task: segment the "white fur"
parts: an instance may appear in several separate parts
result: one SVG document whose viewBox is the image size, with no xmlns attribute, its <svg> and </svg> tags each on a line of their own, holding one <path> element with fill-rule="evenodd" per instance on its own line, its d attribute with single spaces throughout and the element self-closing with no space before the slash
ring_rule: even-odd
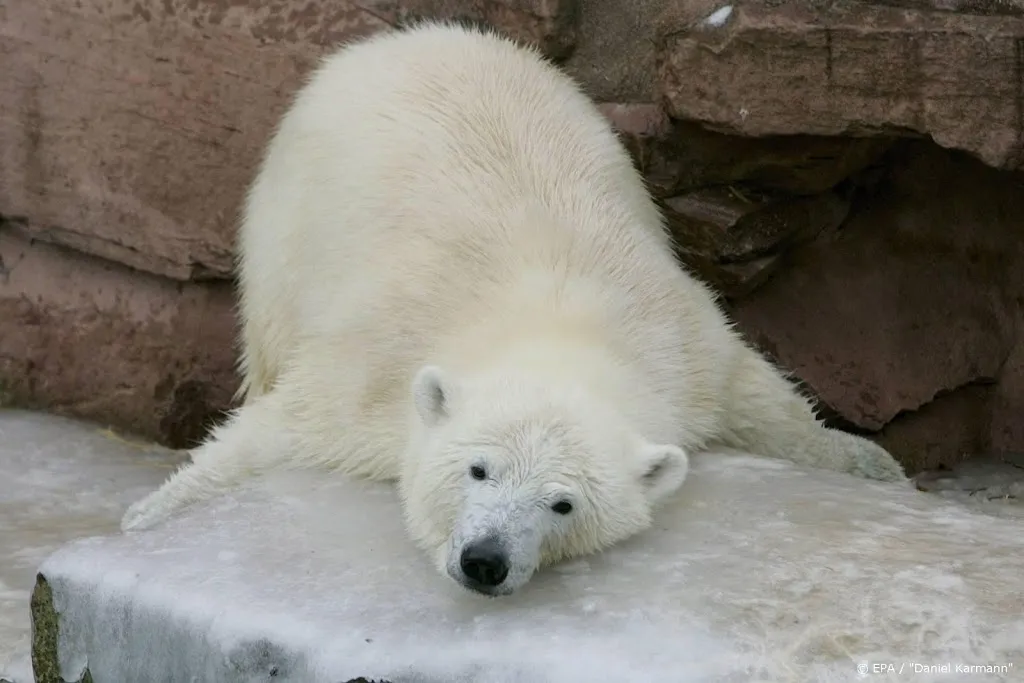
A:
<svg viewBox="0 0 1024 683">
<path fill-rule="evenodd" d="M 506 582 L 481 592 L 505 594 L 524 584 L 538 566 L 603 548 L 648 527 L 654 505 L 675 492 L 687 475 L 687 452 L 722 445 L 879 479 L 903 479 L 903 472 L 889 454 L 869 441 L 819 426 L 807 400 L 733 332 L 708 289 L 680 269 L 654 203 L 605 119 L 568 78 L 533 52 L 490 34 L 435 23 L 349 45 L 323 63 L 280 124 L 248 198 L 239 243 L 245 404 L 193 454 L 193 462 L 125 514 L 124 529 L 143 528 L 263 471 L 286 467 L 324 467 L 361 477 L 398 481 L 410 534 L 457 580 L 468 583 L 459 561 L 461 551 L 484 538 L 497 539 L 510 565 Z M 566 516 L 551 510 L 561 500 L 574 506 Z M 474 465 L 487 469 L 484 481 L 471 476 Z"/>
</svg>

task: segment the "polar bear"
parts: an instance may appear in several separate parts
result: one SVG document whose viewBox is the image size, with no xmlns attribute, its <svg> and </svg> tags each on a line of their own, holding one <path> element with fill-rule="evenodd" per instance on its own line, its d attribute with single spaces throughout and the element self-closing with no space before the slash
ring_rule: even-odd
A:
<svg viewBox="0 0 1024 683">
<path fill-rule="evenodd" d="M 312 467 L 375 480 L 396 481 L 409 535 L 456 582 L 487 597 L 512 594 L 541 566 L 604 549 L 649 527 L 653 511 L 685 482 L 690 453 L 720 445 L 881 480 L 905 480 L 901 467 L 886 451 L 865 439 L 821 426 L 805 396 L 733 331 L 710 290 L 680 267 L 657 207 L 607 120 L 567 76 L 535 52 L 493 32 L 442 22 L 429 22 L 350 44 L 325 60 L 300 91 L 275 132 L 246 202 L 238 241 L 244 402 L 162 487 L 127 510 L 123 529 L 147 528 L 183 508 L 276 468 Z"/>
</svg>

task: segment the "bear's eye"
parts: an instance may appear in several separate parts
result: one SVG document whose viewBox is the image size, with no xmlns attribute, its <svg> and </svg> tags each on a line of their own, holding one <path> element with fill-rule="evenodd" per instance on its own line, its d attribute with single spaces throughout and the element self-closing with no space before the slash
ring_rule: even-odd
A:
<svg viewBox="0 0 1024 683">
<path fill-rule="evenodd" d="M 474 480 L 483 480 L 487 477 L 486 470 L 481 466 L 472 466 L 470 469 L 470 473 Z"/>
<path fill-rule="evenodd" d="M 562 515 L 566 515 L 572 512 L 573 508 L 572 504 L 567 501 L 562 500 L 556 503 L 551 506 L 552 511 L 558 514 Z"/>
</svg>

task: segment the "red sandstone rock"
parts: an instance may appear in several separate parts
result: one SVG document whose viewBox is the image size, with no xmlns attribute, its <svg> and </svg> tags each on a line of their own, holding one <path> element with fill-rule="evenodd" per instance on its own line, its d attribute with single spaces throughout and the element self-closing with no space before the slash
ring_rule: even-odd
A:
<svg viewBox="0 0 1024 683">
<path fill-rule="evenodd" d="M 791 198 L 773 193 L 742 193 L 733 187 L 699 190 L 663 200 L 663 212 L 682 259 L 696 273 L 729 298 L 744 297 L 761 285 L 782 265 L 782 253 L 795 246 L 812 240 L 824 231 L 835 231 L 846 217 L 850 205 L 837 194 L 830 192 L 808 197 Z"/>
<path fill-rule="evenodd" d="M 362 0 L 350 3 L 393 25 L 424 17 L 452 17 L 479 22 L 500 28 L 509 35 L 524 42 L 538 46 L 549 57 L 562 60 L 571 54 L 577 40 L 577 28 L 580 12 L 580 0 Z"/>
<path fill-rule="evenodd" d="M 898 416 L 882 429 L 875 440 L 899 459 L 910 475 L 923 471 L 943 467 L 951 469 L 964 460 L 989 452 L 989 427 L 994 391 L 994 386 L 973 384 L 963 387 L 934 399 L 917 410 Z"/>
<path fill-rule="evenodd" d="M 299 84 L 325 50 L 344 40 L 385 30 L 407 14 L 479 18 L 560 54 L 572 47 L 576 1 L 510 0 L 503 2 L 429 0 L 310 3 L 303 0 L 86 0 L 70 3 L 53 0 L 7 0 L 0 10 L 0 214 L 25 219 L 32 236 L 182 281 L 229 276 L 233 235 L 241 200 L 271 130 Z"/>
<path fill-rule="evenodd" d="M 1017 319 L 1017 339 L 1014 348 L 1000 372 L 998 383 L 994 392 L 990 429 L 990 446 L 994 452 L 1015 452 L 1024 454 L 1024 315 Z"/>
<path fill-rule="evenodd" d="M 672 3 L 662 20 L 663 41 L 658 60 L 661 90 L 671 116 L 710 124 L 718 130 L 749 136 L 812 134 L 870 136 L 885 132 L 913 132 L 930 136 L 943 147 L 967 150 L 994 167 L 1008 169 L 1024 168 L 1024 19 L 1018 2 L 1003 2 L 1001 13 L 994 11 L 996 3 L 964 2 L 860 2 L 748 0 L 717 4 L 733 8 L 718 24 L 707 21 L 711 13 L 696 15 L 694 4 L 706 11 L 707 3 Z M 960 12 L 939 11 L 957 5 Z M 981 5 L 988 5 L 989 12 L 977 13 Z"/>
<path fill-rule="evenodd" d="M 191 445 L 229 405 L 235 388 L 233 299 L 229 283 L 177 283 L 59 247 L 24 239 L 9 225 L 0 225 L 0 393 L 16 403 L 94 419 L 178 447 Z"/>
<path fill-rule="evenodd" d="M 604 103 L 599 106 L 609 119 L 634 158 L 637 167 L 646 176 L 650 190 L 658 197 L 666 197 L 710 186 L 738 184 L 801 195 L 819 194 L 828 190 L 876 161 L 892 143 L 891 137 L 865 138 L 834 138 L 804 135 L 784 137 L 753 138 L 722 134 L 689 122 L 669 120 L 662 107 L 647 103 Z"/>
<path fill-rule="evenodd" d="M 35 0 L 10 0 L 0 18 L 0 48 L 5 69 L 0 69 L 0 214 L 26 218 L 32 236 L 180 280 L 227 276 L 231 267 L 231 244 L 239 203 L 270 128 L 319 49 L 315 44 L 300 49 L 276 41 L 325 37 L 325 31 L 300 18 L 284 25 L 270 17 L 283 14 L 280 2 L 268 4 L 263 15 L 245 16 L 225 3 L 184 3 L 86 1 L 61 5 Z M 370 17 L 368 29 L 381 24 Z"/>
<path fill-rule="evenodd" d="M 848 203 L 834 193 L 829 192 L 809 197 L 792 198 L 770 193 L 741 192 L 733 188 L 708 188 L 665 199 L 669 223 L 677 240 L 702 250 L 723 263 L 747 262 L 811 240 L 823 231 L 837 229 L 846 217 L 849 209 Z"/>
<path fill-rule="evenodd" d="M 967 158 L 956 159 L 932 146 L 910 143 L 902 145 L 887 159 L 893 169 L 870 195 L 862 197 L 842 229 L 832 239 L 821 239 L 787 255 L 787 268 L 735 306 L 734 314 L 748 336 L 811 387 L 824 402 L 850 422 L 863 428 L 878 429 L 901 412 L 916 410 L 941 393 L 980 380 L 995 380 L 1014 343 L 1014 306 L 1009 295 L 1024 255 L 1021 232 L 1015 228 L 1024 214 L 1024 196 L 1013 179 Z"/>
</svg>

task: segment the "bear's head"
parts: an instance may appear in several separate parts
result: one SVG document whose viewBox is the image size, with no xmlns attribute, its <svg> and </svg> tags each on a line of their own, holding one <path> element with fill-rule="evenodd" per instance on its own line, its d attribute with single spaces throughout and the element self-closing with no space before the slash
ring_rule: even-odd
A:
<svg viewBox="0 0 1024 683">
<path fill-rule="evenodd" d="M 509 595 L 524 585 L 538 568 L 565 559 L 593 553 L 648 528 L 654 506 L 678 489 L 688 474 L 688 456 L 676 445 L 651 443 L 625 426 L 621 418 L 580 392 L 555 394 L 542 386 L 529 386 L 509 379 L 483 382 L 459 381 L 435 366 L 421 368 L 413 382 L 414 422 L 400 488 L 408 529 L 419 544 L 435 552 L 439 569 L 466 588 L 490 596 Z"/>
</svg>

